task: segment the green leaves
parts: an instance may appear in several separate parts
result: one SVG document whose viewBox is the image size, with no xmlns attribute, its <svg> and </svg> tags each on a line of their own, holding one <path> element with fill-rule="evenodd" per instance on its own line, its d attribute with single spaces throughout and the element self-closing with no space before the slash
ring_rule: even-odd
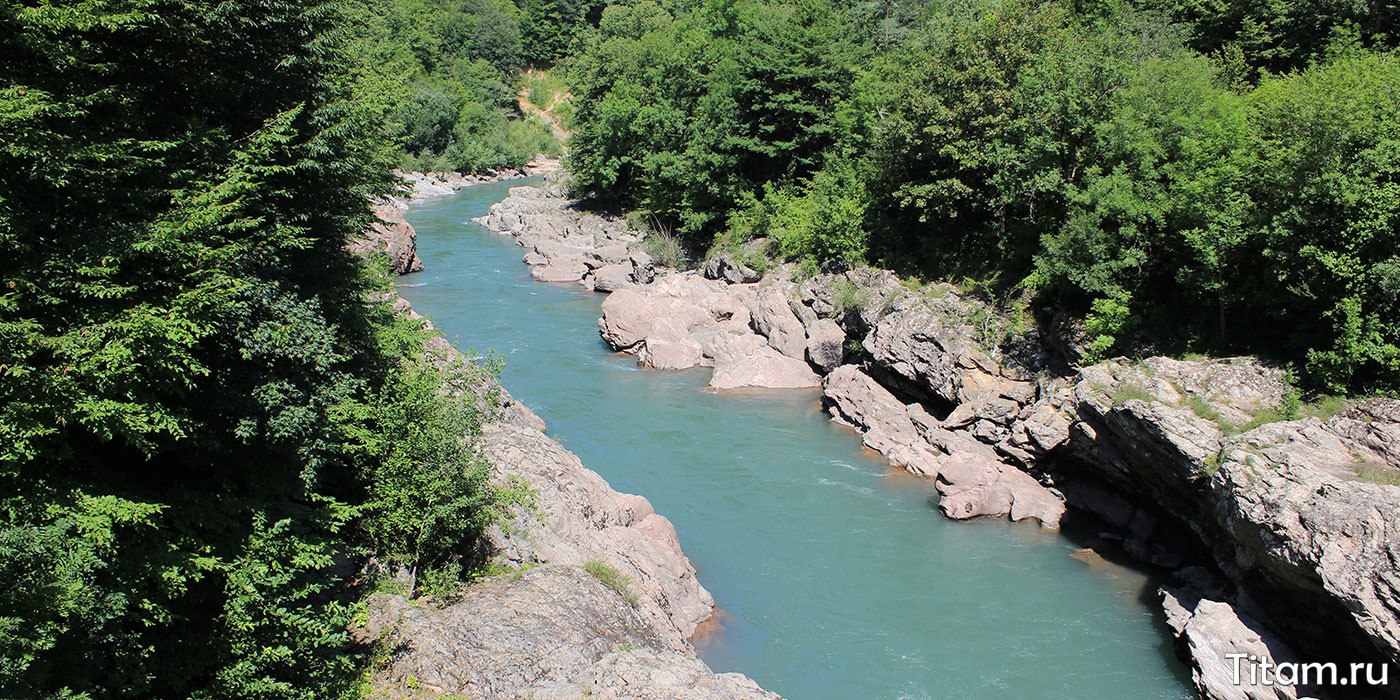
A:
<svg viewBox="0 0 1400 700">
<path fill-rule="evenodd" d="M 20 698 L 334 698 L 347 689 L 359 661 L 344 632 L 351 592 L 337 567 L 399 554 L 368 518 L 403 519 L 402 507 L 430 525 L 411 564 L 441 569 L 469 543 L 493 496 L 463 444 L 472 398 L 459 406 L 430 391 L 431 376 L 412 374 L 417 391 L 398 396 L 423 336 L 398 329 L 387 306 L 366 299 L 386 284 L 344 247 L 369 221 L 369 200 L 390 188 L 387 80 L 347 44 L 362 34 L 345 13 L 363 11 L 353 4 L 266 0 L 208 5 L 180 0 L 105 2 L 50 0 L 0 13 L 0 258 L 0 573 L 9 584 L 0 593 L 0 696 Z M 379 430 L 420 430 L 411 441 L 361 444 L 360 436 Z M 416 465 L 427 465 L 437 479 L 414 481 Z M 382 499 L 380 478 L 399 484 Z"/>
<path fill-rule="evenodd" d="M 702 239 L 716 231 L 746 192 L 759 192 L 765 184 L 813 175 L 838 137 L 835 107 L 848 95 L 856 62 L 865 49 L 848 30 L 845 17 L 837 6 L 827 2 L 777 3 L 742 2 L 712 6 L 676 21 L 650 1 L 632 7 L 616 6 L 605 11 L 600 31 L 573 67 L 578 90 L 578 133 L 571 141 L 570 165 L 577 177 L 576 186 L 606 202 L 642 208 Z"/>
<path fill-rule="evenodd" d="M 864 259 L 939 279 L 990 278 L 1037 295 L 1037 304 L 1083 318 L 1090 329 L 1089 360 L 1120 351 L 1254 353 L 1299 365 L 1307 382 L 1334 390 L 1370 391 L 1400 386 L 1393 353 L 1400 344 L 1400 256 L 1395 255 L 1400 196 L 1396 56 L 1367 49 L 1396 45 L 1395 34 L 1374 21 L 1390 10 L 1359 6 L 1306 13 L 1293 6 L 1217 8 L 1178 3 L 1162 8 L 1197 22 L 1194 29 L 1171 24 L 1166 16 L 1116 3 L 1040 4 L 1001 0 L 930 8 L 913 22 L 909 12 L 863 7 L 852 15 L 827 2 L 760 3 L 725 0 L 672 16 L 651 3 L 611 7 L 577 63 L 579 133 L 570 156 L 577 187 L 613 207 L 648 211 L 704 245 L 712 234 L 719 246 L 769 235 L 782 257 L 813 260 Z M 1293 66 L 1295 74 L 1260 77 L 1257 66 Z M 1210 58 L 1192 51 L 1190 30 L 1214 52 Z M 884 21 L 903 12 L 902 27 Z"/>
</svg>

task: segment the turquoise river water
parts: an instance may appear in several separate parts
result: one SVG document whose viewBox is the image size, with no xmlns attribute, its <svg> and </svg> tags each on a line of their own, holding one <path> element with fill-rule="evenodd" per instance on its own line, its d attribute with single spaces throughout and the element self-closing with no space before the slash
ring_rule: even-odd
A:
<svg viewBox="0 0 1400 700">
<path fill-rule="evenodd" d="M 632 357 L 611 352 L 598 337 L 596 323 L 602 298 L 577 286 L 533 283 L 515 242 L 470 222 L 522 181 L 474 186 L 454 196 L 418 203 L 408 212 L 427 270 L 401 278 L 402 294 L 464 352 L 499 351 L 506 359 L 502 383 L 548 422 L 549 432 L 619 490 L 642 494 L 675 523 L 683 547 L 721 610 L 714 629 L 696 641 L 704 659 L 717 671 L 739 671 L 792 700 L 983 699 L 1149 700 L 1195 698 L 1182 667 L 1171 655 L 1150 582 L 1142 575 L 1083 554 L 1072 537 L 998 520 L 948 522 L 938 512 L 932 483 L 890 468 L 882 457 L 862 448 L 856 433 L 826 420 L 818 391 L 714 391 L 707 389 L 708 370 L 665 372 L 640 370 Z"/>
</svg>

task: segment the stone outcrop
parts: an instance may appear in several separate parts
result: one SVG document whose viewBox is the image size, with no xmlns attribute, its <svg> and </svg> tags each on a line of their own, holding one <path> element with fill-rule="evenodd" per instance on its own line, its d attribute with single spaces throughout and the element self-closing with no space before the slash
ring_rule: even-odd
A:
<svg viewBox="0 0 1400 700">
<path fill-rule="evenodd" d="M 1196 598 L 1173 589 L 1165 588 L 1160 591 L 1168 623 L 1180 652 L 1191 663 L 1193 681 L 1202 695 L 1210 700 L 1297 700 L 1300 690 L 1291 683 L 1266 682 L 1260 670 L 1264 663 L 1272 667 L 1280 663 L 1297 663 L 1297 657 L 1288 646 L 1270 634 L 1256 621 L 1239 615 L 1232 606 L 1222 602 Z M 1236 655 L 1246 655 L 1237 661 Z"/>
<path fill-rule="evenodd" d="M 859 267 L 839 272 L 828 272 L 817 275 L 801 283 L 796 294 L 794 310 L 805 324 L 822 317 L 836 321 L 853 337 L 861 337 L 889 311 L 895 300 L 909 295 L 909 290 L 904 287 L 894 273 L 869 267 Z"/>
<path fill-rule="evenodd" d="M 824 378 L 824 392 L 833 418 L 862 431 L 866 445 L 888 456 L 892 463 L 914 473 L 934 478 L 940 496 L 940 510 L 947 516 L 958 519 L 980 516 L 1010 516 L 1012 521 L 1033 518 L 1049 529 L 1057 529 L 1065 509 L 1062 500 L 1026 473 L 1002 462 L 990 447 L 965 436 L 946 430 L 919 404 L 905 404 L 855 365 L 843 365 Z"/>
<path fill-rule="evenodd" d="M 1400 662 L 1400 485 L 1396 416 L 1400 402 L 1369 400 L 1325 420 L 1316 417 L 1251 425 L 1256 413 L 1276 409 L 1288 390 L 1281 371 L 1243 359 L 1189 362 L 1153 357 L 1143 362 L 1115 361 L 1083 369 L 1075 382 L 1026 411 L 1037 422 L 1010 439 L 1021 452 L 1047 462 L 1072 503 L 1119 522 L 1147 511 L 1161 526 L 1140 527 L 1125 540 L 1125 549 L 1149 561 L 1176 567 L 1180 555 L 1169 539 L 1183 540 L 1197 547 L 1228 584 L 1228 595 L 1255 623 L 1292 642 L 1308 660 Z M 1080 480 L 1104 485 L 1112 498 L 1096 497 L 1076 485 Z"/>
<path fill-rule="evenodd" d="M 644 234 L 631 229 L 625 220 L 583 212 L 569 196 L 569 178 L 563 172 L 549 174 L 543 187 L 512 187 L 507 198 L 491 206 L 487 214 L 475 220 L 490 230 L 510 236 L 527 249 L 524 261 L 532 266 L 531 274 L 535 280 L 561 283 L 576 282 L 596 291 L 611 292 L 650 282 L 656 273 L 650 258 L 640 247 Z"/>
<path fill-rule="evenodd" d="M 715 335 L 709 350 L 715 368 L 708 385 L 717 389 L 731 389 L 745 387 L 778 388 L 814 388 L 820 386 L 820 379 L 804 361 L 782 354 L 767 344 L 766 340 L 756 334 L 739 334 L 720 332 Z"/>
<path fill-rule="evenodd" d="M 806 326 L 807 339 L 805 351 L 808 361 L 822 373 L 829 373 L 841 365 L 845 361 L 847 339 L 844 331 L 835 322 L 828 319 L 818 319 Z"/>
<path fill-rule="evenodd" d="M 763 272 L 758 268 L 743 261 L 764 260 L 768 239 L 758 239 L 744 244 L 737 250 L 730 250 L 712 254 L 705 262 L 702 271 L 707 278 L 724 281 L 733 284 L 745 284 L 757 282 L 763 277 Z"/>
<path fill-rule="evenodd" d="M 752 328 L 767 339 L 769 345 L 778 352 L 789 357 L 801 360 L 806 356 L 807 335 L 805 327 L 792 310 L 789 304 L 789 295 L 782 288 L 770 287 L 761 292 L 751 307 Z"/>
<path fill-rule="evenodd" d="M 984 305 L 962 299 L 951 290 L 941 296 L 913 295 L 896 299 L 891 313 L 877 321 L 862 343 L 878 368 L 908 393 L 949 406 L 1006 398 L 1013 402 L 1024 403 L 1034 395 L 1035 389 L 1028 376 L 999 356 L 999 339 L 985 330 L 981 321 L 991 313 Z"/>
<path fill-rule="evenodd" d="M 395 199 L 375 204 L 373 211 L 376 220 L 358 237 L 349 244 L 351 252 L 362 255 L 381 253 L 387 256 L 391 271 L 397 274 L 405 274 L 422 270 L 423 264 L 416 254 L 416 232 L 403 215 L 404 205 Z"/>
<path fill-rule="evenodd" d="M 698 659 L 689 639 L 713 611 L 713 601 L 680 548 L 674 528 L 644 497 L 618 493 L 570 452 L 543 433 L 544 422 L 495 384 L 472 389 L 475 400 L 496 400 L 494 419 L 484 427 L 480 448 L 491 467 L 491 481 L 500 487 L 528 491 L 528 496 L 514 501 L 507 518 L 492 525 L 485 537 L 491 562 L 504 572 L 439 601 L 409 601 L 399 595 L 377 594 L 371 597 L 366 622 L 356 633 L 363 640 L 379 640 L 390 649 L 389 661 L 370 680 L 377 694 L 391 698 L 482 697 L 520 699 L 593 697 L 641 700 L 668 698 L 700 700 L 779 700 L 741 674 L 716 674 Z M 447 365 L 467 361 L 439 336 L 427 342 L 428 361 Z M 394 305 L 399 313 L 416 316 L 401 298 Z"/>
<path fill-rule="evenodd" d="M 714 367 L 710 386 L 724 389 L 744 387 L 795 388 L 819 386 L 819 378 L 801 357 L 805 350 L 805 332 L 785 304 L 775 310 L 789 314 L 785 319 L 771 313 L 769 323 L 758 323 L 756 313 L 764 313 L 762 304 L 749 288 L 727 287 L 720 282 L 688 274 L 671 274 L 658 279 L 649 285 L 618 291 L 604 300 L 599 325 L 600 336 L 615 350 L 637 354 L 640 365 L 656 369 L 682 369 L 699 365 Z M 798 352 L 797 357 L 783 354 L 771 345 L 773 339 L 756 333 L 755 327 L 764 328 L 788 343 L 790 352 Z M 800 341 L 801 353 L 790 346 Z M 769 299 L 781 303 L 780 295 Z"/>
</svg>

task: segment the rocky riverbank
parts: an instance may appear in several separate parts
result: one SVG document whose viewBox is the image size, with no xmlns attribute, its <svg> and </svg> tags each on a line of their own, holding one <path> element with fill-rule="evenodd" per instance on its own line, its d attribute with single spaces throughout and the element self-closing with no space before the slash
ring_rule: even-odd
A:
<svg viewBox="0 0 1400 700">
<path fill-rule="evenodd" d="M 473 185 L 517 179 L 556 172 L 560 169 L 560 161 L 541 157 L 518 169 L 512 168 L 488 171 L 480 174 L 444 173 L 433 172 L 427 173 L 393 171 L 402 184 L 401 192 L 375 203 L 373 211 L 375 220 L 362 234 L 350 243 L 350 249 L 358 254 L 365 255 L 380 253 L 386 255 L 391 271 L 397 275 L 423 270 L 423 262 L 417 256 L 416 232 L 403 215 L 411 202 L 433 197 L 449 195 Z"/>
<path fill-rule="evenodd" d="M 479 222 L 517 239 L 536 280 L 578 283 L 608 293 L 598 327 L 605 342 L 653 369 L 713 366 L 712 387 L 820 388 L 833 419 L 853 427 L 894 465 L 933 479 L 948 517 L 1007 516 L 1056 529 L 1065 517 L 1077 517 L 1101 531 L 1096 546 L 1120 551 L 1173 578 L 1161 593 L 1172 632 L 1204 695 L 1221 698 L 1297 697 L 1297 688 L 1230 683 L 1230 654 L 1240 651 L 1279 660 L 1397 663 L 1400 651 L 1400 402 L 1364 401 L 1330 416 L 1289 416 L 1289 392 L 1283 372 L 1248 359 L 1114 361 L 1070 370 L 1055 349 L 1061 345 L 946 284 L 912 290 L 887 270 L 832 270 L 804 279 L 790 266 L 769 266 L 745 249 L 714 256 L 700 270 L 676 271 L 654 263 L 644 236 L 621 221 L 577 210 L 567 197 L 567 183 L 558 177 L 542 188 L 515 188 Z M 1306 689 L 1316 696 L 1356 691 L 1336 688 Z M 1389 689 L 1371 689 L 1358 696 L 1395 695 Z"/>
<path fill-rule="evenodd" d="M 388 653 L 369 681 L 375 697 L 408 698 L 468 697 L 572 700 L 581 697 L 640 700 L 781 700 L 741 674 L 715 673 L 699 659 L 689 640 L 714 613 L 713 599 L 697 580 L 695 568 L 682 552 L 673 526 L 644 497 L 617 492 L 545 432 L 545 422 L 491 380 L 462 399 L 486 403 L 490 412 L 479 447 L 491 467 L 491 481 L 499 487 L 527 492 L 485 535 L 485 555 L 496 574 L 474 584 L 449 600 L 433 601 L 382 593 L 370 596 L 367 617 L 355 631 L 361 642 L 378 642 Z M 425 348 L 425 360 L 443 366 L 471 362 L 436 334 Z M 418 318 L 405 299 L 395 299 L 396 312 Z"/>
</svg>

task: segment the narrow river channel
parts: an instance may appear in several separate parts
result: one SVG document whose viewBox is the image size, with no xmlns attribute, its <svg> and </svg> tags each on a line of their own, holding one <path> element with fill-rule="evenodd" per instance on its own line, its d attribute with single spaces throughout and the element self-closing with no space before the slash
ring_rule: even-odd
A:
<svg viewBox="0 0 1400 700">
<path fill-rule="evenodd" d="M 613 353 L 598 338 L 596 323 L 602 298 L 577 286 L 533 283 L 513 241 L 469 222 L 523 181 L 474 186 L 454 196 L 414 204 L 407 217 L 416 228 L 426 271 L 401 278 L 401 293 L 463 352 L 497 351 L 505 357 L 503 384 L 549 423 L 549 432 L 619 490 L 642 494 L 675 523 L 683 547 L 722 611 L 715 629 L 696 641 L 705 660 L 718 671 L 739 671 L 791 700 L 1001 699 L 1144 700 L 1193 698 L 1188 677 L 1168 647 L 1151 582 L 1143 575 L 1083 554 L 1073 538 L 1003 521 L 948 522 L 937 512 L 931 483 L 889 468 L 883 457 L 862 449 L 857 434 L 829 422 L 819 409 L 819 391 L 745 391 L 717 393 L 707 389 L 708 370 L 660 372 L 637 369 L 634 358 Z"/>
</svg>

